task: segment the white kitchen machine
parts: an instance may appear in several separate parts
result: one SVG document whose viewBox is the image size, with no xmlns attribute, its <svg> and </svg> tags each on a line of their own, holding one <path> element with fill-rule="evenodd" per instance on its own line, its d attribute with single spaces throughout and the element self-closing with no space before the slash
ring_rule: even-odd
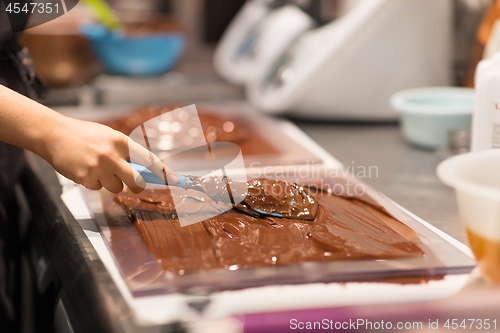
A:
<svg viewBox="0 0 500 333">
<path fill-rule="evenodd" d="M 269 6 L 269 1 L 253 0 L 246 4 L 227 30 L 216 51 L 215 60 L 216 70 L 229 81 L 244 84 L 248 99 L 257 108 L 268 113 L 286 113 L 298 117 L 318 119 L 369 120 L 392 120 L 398 117 L 388 104 L 390 96 L 397 91 L 414 87 L 450 85 L 452 76 L 451 46 L 452 42 L 452 19 L 453 5 L 451 0 L 338 0 L 341 15 L 336 19 L 319 27 L 297 6 L 290 4 L 276 8 Z"/>
</svg>

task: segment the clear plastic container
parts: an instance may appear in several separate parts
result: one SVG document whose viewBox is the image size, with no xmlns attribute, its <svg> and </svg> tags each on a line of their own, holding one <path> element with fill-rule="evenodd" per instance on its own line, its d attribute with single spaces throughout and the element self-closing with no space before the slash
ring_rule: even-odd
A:
<svg viewBox="0 0 500 333">
<path fill-rule="evenodd" d="M 481 151 L 453 157 L 443 162 L 438 166 L 437 173 L 440 179 L 446 184 L 454 188 L 456 192 L 461 218 L 466 229 L 470 245 L 486 278 L 496 284 L 500 284 L 500 165 L 500 151 L 496 150 Z"/>
</svg>

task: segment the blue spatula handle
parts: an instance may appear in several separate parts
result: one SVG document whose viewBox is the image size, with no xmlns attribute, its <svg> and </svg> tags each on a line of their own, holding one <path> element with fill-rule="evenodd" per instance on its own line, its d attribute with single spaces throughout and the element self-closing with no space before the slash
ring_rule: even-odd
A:
<svg viewBox="0 0 500 333">
<path fill-rule="evenodd" d="M 139 172 L 144 179 L 146 183 L 150 183 L 163 185 L 167 185 L 164 180 L 163 180 L 159 178 L 148 169 L 145 167 L 141 165 L 135 163 L 129 162 L 129 163 L 135 170 Z M 188 176 L 176 173 L 179 179 L 178 183 L 174 185 L 170 185 L 170 186 L 181 187 L 187 189 L 189 188 L 190 179 Z"/>
</svg>

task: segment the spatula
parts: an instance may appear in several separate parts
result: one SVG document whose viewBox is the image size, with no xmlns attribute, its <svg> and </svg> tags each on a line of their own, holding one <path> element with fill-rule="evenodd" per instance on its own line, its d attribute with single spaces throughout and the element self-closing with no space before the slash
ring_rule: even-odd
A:
<svg viewBox="0 0 500 333">
<path fill-rule="evenodd" d="M 83 0 L 94 10 L 102 24 L 103 24 L 111 31 L 117 30 L 123 26 L 120 21 L 109 6 L 104 0 Z"/>
</svg>

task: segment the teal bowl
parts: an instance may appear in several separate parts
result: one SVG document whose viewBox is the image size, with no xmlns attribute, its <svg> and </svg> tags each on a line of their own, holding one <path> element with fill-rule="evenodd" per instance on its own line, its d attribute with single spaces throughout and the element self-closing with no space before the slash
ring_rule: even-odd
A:
<svg viewBox="0 0 500 333">
<path fill-rule="evenodd" d="M 408 142 L 419 147 L 433 150 L 446 148 L 448 145 L 448 133 L 455 131 L 465 131 L 470 132 L 475 100 L 475 94 L 473 89 L 457 87 L 432 87 L 426 88 L 411 89 L 399 92 L 393 95 L 390 100 L 391 106 L 401 114 L 401 122 L 403 134 Z"/>
<path fill-rule="evenodd" d="M 178 61 L 184 48 L 185 40 L 185 35 L 181 32 L 164 32 L 138 36 L 127 36 L 119 32 L 110 32 L 105 26 L 95 23 L 85 23 L 80 26 L 80 31 L 83 36 L 90 40 L 96 54 L 110 74 L 138 76 L 136 75 L 152 75 L 164 73 L 170 71 Z"/>
</svg>

